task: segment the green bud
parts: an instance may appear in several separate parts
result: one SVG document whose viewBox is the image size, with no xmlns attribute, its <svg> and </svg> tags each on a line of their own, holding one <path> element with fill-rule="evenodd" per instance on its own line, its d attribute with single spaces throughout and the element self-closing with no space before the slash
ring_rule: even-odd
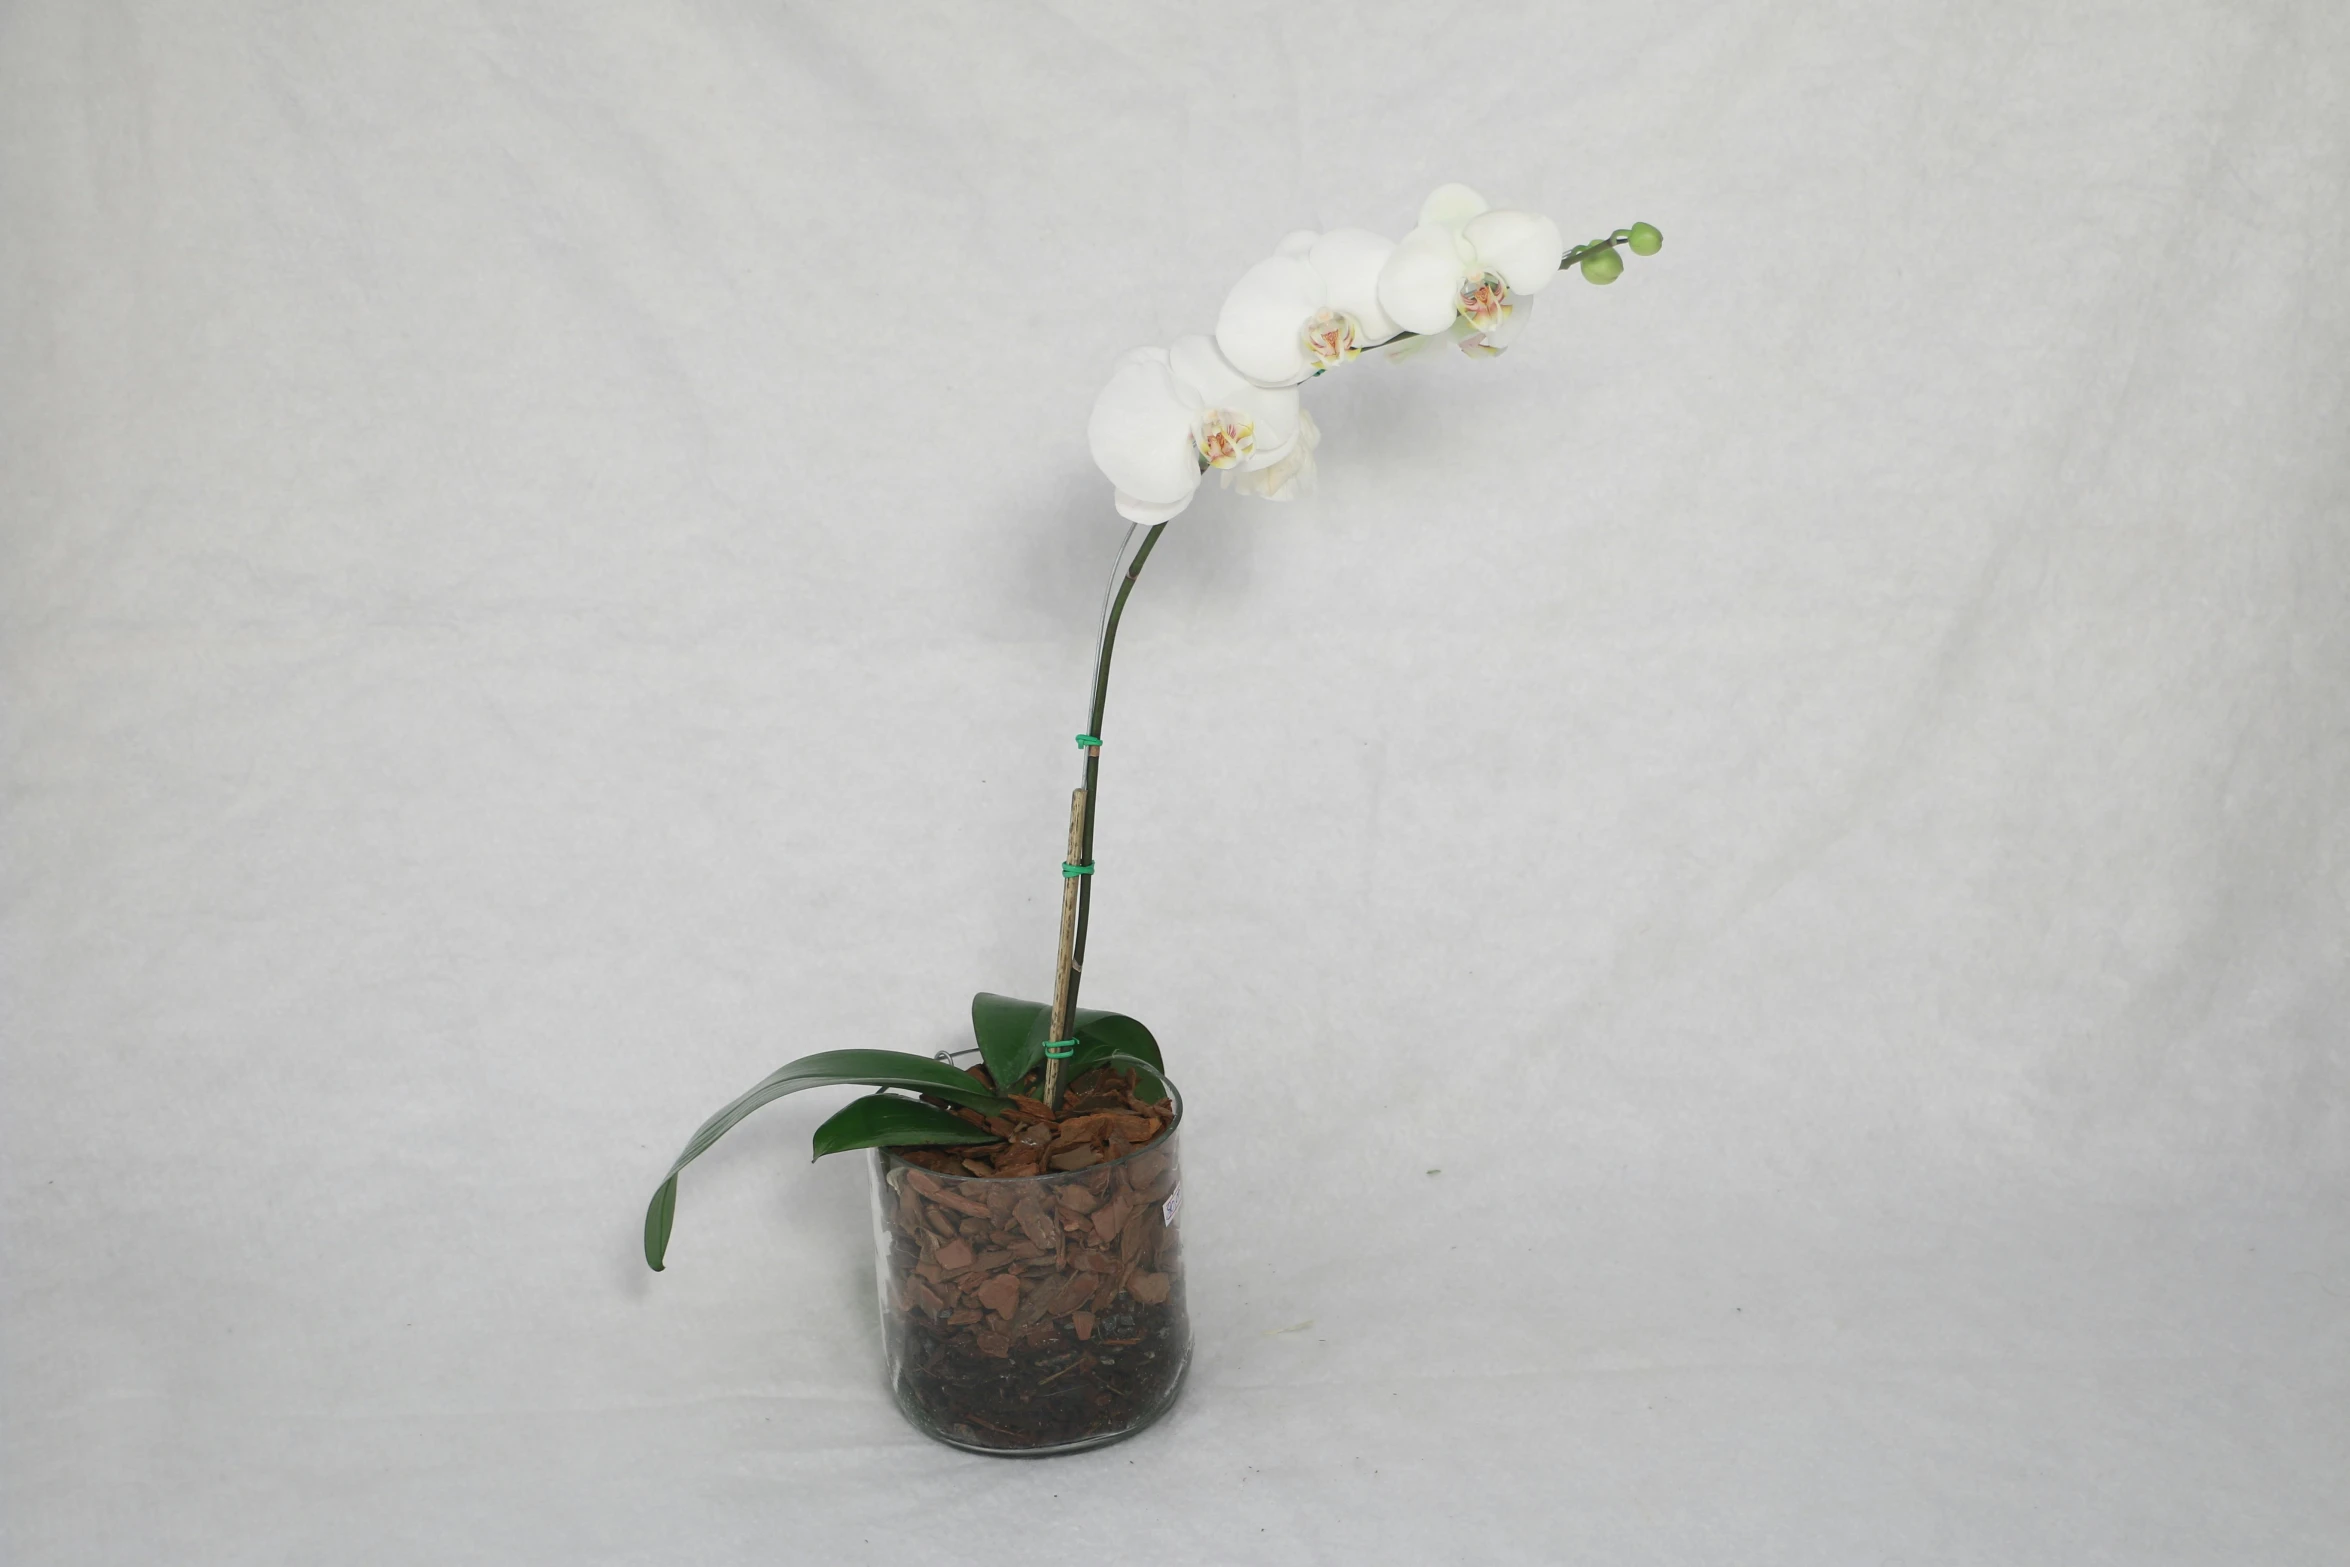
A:
<svg viewBox="0 0 2350 1567">
<path fill-rule="evenodd" d="M 1637 255 L 1648 256 L 1656 254 L 1662 247 L 1662 233 L 1653 226 L 1643 222 L 1632 225 L 1629 231 L 1628 247 Z"/>
<path fill-rule="evenodd" d="M 1582 272 L 1587 280 L 1596 284 L 1612 283 L 1623 272 L 1623 260 L 1612 248 L 1594 252 L 1584 257 L 1580 264 Z"/>
</svg>

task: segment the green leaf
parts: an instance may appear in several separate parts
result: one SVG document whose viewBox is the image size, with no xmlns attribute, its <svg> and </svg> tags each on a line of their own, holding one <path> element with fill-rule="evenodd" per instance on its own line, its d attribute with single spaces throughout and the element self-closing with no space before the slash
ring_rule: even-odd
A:
<svg viewBox="0 0 2350 1567">
<path fill-rule="evenodd" d="M 974 995 L 971 1011 L 974 1035 L 993 1080 L 1000 1090 L 1011 1091 L 1042 1061 L 1042 1048 L 1050 1022 L 1050 1006 L 984 992 Z"/>
<path fill-rule="evenodd" d="M 1149 1030 L 1135 1019 L 1121 1014 L 1079 1010 L 1078 1043 L 1069 1060 L 1069 1081 L 1116 1056 L 1138 1058 L 1152 1070 L 1154 1078 L 1163 1067 L 1161 1052 Z"/>
<path fill-rule="evenodd" d="M 1123 1067 L 1133 1073 L 1137 1080 L 1137 1097 L 1147 1102 L 1156 1102 L 1169 1096 L 1169 1085 L 1156 1061 L 1154 1052 L 1153 1060 L 1145 1060 L 1137 1056 L 1122 1054 L 1111 1054 L 1091 1064 L 1096 1066 Z M 1143 1082 L 1146 1077 L 1149 1082 L 1147 1089 Z"/>
<path fill-rule="evenodd" d="M 966 1073 L 933 1058 L 903 1052 L 869 1049 L 845 1049 L 818 1053 L 789 1063 L 717 1112 L 689 1140 L 648 1206 L 644 1231 L 645 1257 L 654 1271 L 661 1271 L 674 1217 L 677 1174 L 750 1113 L 773 1100 L 804 1089 L 849 1084 L 909 1089 L 993 1114 L 1011 1107 Z"/>
<path fill-rule="evenodd" d="M 994 1080 L 1001 1089 L 1014 1090 L 1041 1065 L 1051 1017 L 1050 1005 L 983 992 L 974 996 L 972 1006 L 974 1035 Z M 1080 1008 L 1075 1013 L 1074 1034 L 1079 1043 L 1071 1058 L 1071 1073 L 1089 1069 L 1107 1052 L 1121 1052 L 1140 1057 L 1155 1069 L 1160 1063 L 1160 1050 L 1147 1027 L 1129 1016 L 1101 1010 Z"/>
<path fill-rule="evenodd" d="M 954 1116 L 951 1112 L 887 1092 L 856 1099 L 816 1128 L 813 1141 L 815 1159 L 836 1152 L 879 1146 L 962 1144 L 1001 1142 L 1003 1138 Z"/>
</svg>

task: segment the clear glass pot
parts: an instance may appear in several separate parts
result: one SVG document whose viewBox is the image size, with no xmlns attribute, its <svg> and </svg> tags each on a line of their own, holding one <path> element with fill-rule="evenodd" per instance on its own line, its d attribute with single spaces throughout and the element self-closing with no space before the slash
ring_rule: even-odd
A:
<svg viewBox="0 0 2350 1567">
<path fill-rule="evenodd" d="M 882 1338 L 889 1382 L 902 1411 L 919 1430 L 952 1446 L 989 1454 L 1039 1456 L 1097 1447 L 1144 1429 L 1174 1402 L 1192 1353 L 1179 1248 L 1181 1102 L 1174 1097 L 1174 1118 L 1158 1140 L 1123 1157 L 1083 1169 L 1028 1177 L 956 1176 L 921 1168 L 887 1147 L 873 1150 L 874 1206 Z"/>
</svg>

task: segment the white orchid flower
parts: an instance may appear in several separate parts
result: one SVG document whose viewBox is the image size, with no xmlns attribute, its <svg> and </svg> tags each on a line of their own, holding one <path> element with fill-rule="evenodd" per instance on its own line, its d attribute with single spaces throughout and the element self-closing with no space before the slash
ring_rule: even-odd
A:
<svg viewBox="0 0 2350 1567">
<path fill-rule="evenodd" d="M 1287 454 L 1272 464 L 1263 468 L 1224 472 L 1224 483 L 1244 493 L 1275 501 L 1298 499 L 1315 493 L 1317 475 L 1313 454 L 1320 441 L 1318 428 L 1308 411 L 1299 409 L 1299 434 Z"/>
<path fill-rule="evenodd" d="M 1498 353 L 1521 328 L 1532 297 L 1556 278 L 1564 246 L 1557 224 L 1538 214 L 1492 207 L 1478 192 L 1462 184 L 1447 184 L 1432 194 L 1421 209 L 1418 225 L 1396 247 L 1380 269 L 1376 293 L 1383 311 L 1404 329 L 1421 334 L 1447 333 L 1463 322 L 1462 347 L 1473 352 Z"/>
<path fill-rule="evenodd" d="M 1262 386 L 1286 387 L 1352 359 L 1365 348 L 1385 342 L 1402 330 L 1379 302 L 1379 277 L 1395 247 L 1394 242 L 1360 229 L 1338 229 L 1322 235 L 1300 230 L 1284 238 L 1273 256 L 1249 269 L 1231 291 L 1220 312 L 1214 337 L 1225 358 L 1246 377 Z"/>
<path fill-rule="evenodd" d="M 1305 443 L 1295 387 L 1260 387 L 1233 369 L 1206 335 L 1188 333 L 1164 349 L 1136 349 L 1122 356 L 1096 401 L 1088 426 L 1088 441 L 1096 463 L 1115 486 L 1117 511 L 1135 523 L 1165 522 L 1185 509 L 1209 468 L 1246 474 L 1277 468 Z"/>
</svg>

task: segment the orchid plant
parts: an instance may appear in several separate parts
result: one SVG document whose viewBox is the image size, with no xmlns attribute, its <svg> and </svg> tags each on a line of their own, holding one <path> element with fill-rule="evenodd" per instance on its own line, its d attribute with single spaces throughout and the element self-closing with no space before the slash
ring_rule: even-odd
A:
<svg viewBox="0 0 2350 1567">
<path fill-rule="evenodd" d="M 970 1009 L 979 1066 L 961 1070 L 948 1059 L 873 1048 L 825 1051 L 790 1063 L 714 1114 L 690 1139 L 653 1196 L 643 1228 L 646 1261 L 660 1271 L 672 1227 L 679 1172 L 755 1109 L 800 1089 L 852 1085 L 874 1088 L 816 1127 L 814 1156 L 867 1147 L 1001 1143 L 1012 1129 L 1006 1115 L 1058 1116 L 1068 1085 L 1099 1069 L 1117 1075 L 1138 1099 L 1155 1104 L 1168 1096 L 1160 1050 L 1148 1028 L 1129 1016 L 1077 1007 L 1090 915 L 1095 805 L 1107 688 L 1116 631 L 1133 586 L 1168 522 L 1187 508 L 1210 470 L 1241 492 L 1281 501 L 1311 493 L 1318 431 L 1299 399 L 1300 386 L 1374 349 L 1399 359 L 1449 339 L 1472 357 L 1500 355 L 1525 333 L 1536 295 L 1570 267 L 1602 285 L 1623 273 L 1622 251 L 1653 256 L 1663 236 L 1644 222 L 1568 249 L 1555 222 L 1539 214 L 1493 206 L 1468 185 L 1445 184 L 1427 198 L 1412 229 L 1396 242 L 1359 228 L 1293 232 L 1239 278 L 1223 302 L 1214 330 L 1123 354 L 1097 397 L 1088 425 L 1089 447 L 1130 527 L 1100 625 L 1081 785 L 1072 796 L 1056 979 L 1050 1004 L 981 992 Z"/>
</svg>

